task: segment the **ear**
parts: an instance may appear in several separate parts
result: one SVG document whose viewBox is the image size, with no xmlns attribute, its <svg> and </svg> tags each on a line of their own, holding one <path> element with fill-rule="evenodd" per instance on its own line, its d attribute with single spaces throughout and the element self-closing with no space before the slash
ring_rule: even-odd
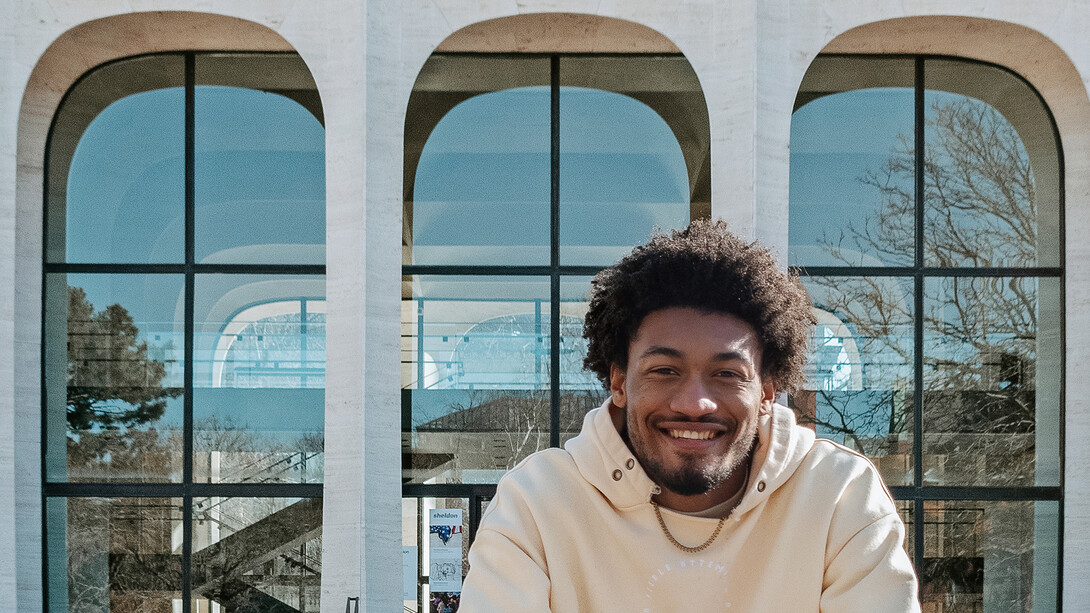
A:
<svg viewBox="0 0 1090 613">
<path fill-rule="evenodd" d="M 762 383 L 762 396 L 761 401 L 760 414 L 771 414 L 773 405 L 775 402 L 777 394 L 775 382 L 769 378 L 765 378 Z"/>
<path fill-rule="evenodd" d="M 625 385 L 626 379 L 625 371 L 615 363 L 610 365 L 610 389 L 612 396 L 612 401 L 613 405 L 619 408 L 625 408 L 627 402 Z"/>
</svg>

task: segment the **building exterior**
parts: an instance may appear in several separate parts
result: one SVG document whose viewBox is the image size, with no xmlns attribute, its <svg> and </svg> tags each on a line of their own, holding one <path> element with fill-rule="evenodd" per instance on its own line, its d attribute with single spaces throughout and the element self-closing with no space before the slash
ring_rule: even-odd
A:
<svg viewBox="0 0 1090 613">
<path fill-rule="evenodd" d="M 498 476 L 528 453 L 570 438 L 602 390 L 581 371 L 580 326 L 589 276 L 652 232 L 710 214 L 770 246 L 802 274 L 818 319 L 810 382 L 787 401 L 820 432 L 872 456 L 900 503 L 928 611 L 1073 611 L 1090 598 L 1090 444 L 1090 380 L 1084 375 L 1090 354 L 1090 99 L 1083 73 L 1090 70 L 1090 7 L 1068 2 L 649 1 L 389 2 L 13 0 L 0 27 L 0 604 L 4 611 L 314 611 L 422 609 L 441 571 L 458 577 L 458 560 L 438 568 L 428 542 L 467 546 Z M 462 509 L 462 524 L 429 532 L 430 509 Z"/>
</svg>

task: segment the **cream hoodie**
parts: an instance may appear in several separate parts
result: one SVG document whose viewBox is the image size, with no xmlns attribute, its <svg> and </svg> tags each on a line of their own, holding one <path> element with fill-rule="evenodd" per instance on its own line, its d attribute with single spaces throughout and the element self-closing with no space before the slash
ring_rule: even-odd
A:
<svg viewBox="0 0 1090 613">
<path fill-rule="evenodd" d="M 669 543 L 658 524 L 650 500 L 656 486 L 635 460 L 610 418 L 608 403 L 586 415 L 581 433 L 560 449 L 549 449 L 528 457 L 500 480 L 497 493 L 485 514 L 469 556 L 470 570 L 463 587 L 461 613 L 571 612 L 661 612 L 890 613 L 919 611 L 916 579 L 903 545 L 904 528 L 891 498 L 872 464 L 865 458 L 796 425 L 792 410 L 778 405 L 759 422 L 759 437 L 747 490 L 712 546 L 697 554 L 686 554 Z M 703 543 L 713 532 L 719 520 L 693 517 L 661 509 L 667 526 L 678 541 L 692 545 Z"/>
</svg>

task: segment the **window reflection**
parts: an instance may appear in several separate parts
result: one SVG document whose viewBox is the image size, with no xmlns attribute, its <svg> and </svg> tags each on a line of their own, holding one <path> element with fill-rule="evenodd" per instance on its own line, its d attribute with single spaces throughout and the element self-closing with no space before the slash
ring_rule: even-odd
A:
<svg viewBox="0 0 1090 613">
<path fill-rule="evenodd" d="M 1038 415 L 1043 409 L 1042 425 L 1054 420 L 1059 404 L 1059 387 L 1038 385 L 1039 361 L 1055 365 L 1059 360 L 1059 343 L 1040 335 L 1037 319 L 1058 320 L 1058 280 L 1010 277 L 928 279 L 925 309 L 924 402 L 925 451 L 933 460 L 925 476 L 925 483 L 952 484 L 1031 485 L 1037 483 L 1038 462 L 1047 475 L 1057 474 L 1059 459 L 1057 443 L 1040 439 L 1037 433 Z M 1043 371 L 1040 376 L 1051 382 L 1057 374 Z M 1035 448 L 1039 439 L 1043 444 L 1042 454 Z M 1053 314 L 1041 312 L 1057 309 Z"/>
<path fill-rule="evenodd" d="M 628 252 L 633 245 L 643 243 L 654 229 L 685 227 L 689 221 L 689 177 L 681 147 L 666 121 L 649 106 L 628 95 L 580 87 L 562 86 L 560 92 L 560 260 L 565 263 L 610 265 Z"/>
<path fill-rule="evenodd" d="M 46 510 L 50 550 L 57 565 L 51 568 L 49 579 L 50 610 L 77 613 L 92 611 L 169 611 L 175 603 L 180 604 L 182 585 L 181 546 L 181 500 L 177 498 L 52 498 L 47 500 Z"/>
<path fill-rule="evenodd" d="M 1048 112 L 1037 94 L 1014 74 L 998 68 L 939 59 L 925 61 L 925 137 L 927 162 L 925 176 L 925 253 L 927 266 L 963 267 L 1059 265 L 1059 172 L 1056 140 Z"/>
<path fill-rule="evenodd" d="M 1053 502 L 930 501 L 924 504 L 924 563 L 920 570 L 922 606 L 944 611 L 987 611 L 1054 610 L 1045 603 L 1055 602 L 1056 559 L 1054 545 L 1058 505 Z"/>
<path fill-rule="evenodd" d="M 196 261 L 204 263 L 270 263 L 319 264 L 324 262 L 325 210 L 324 128 L 309 111 L 286 96 L 236 87 L 203 86 L 196 89 L 195 182 Z M 268 125 L 277 125 L 279 130 L 269 131 Z"/>
<path fill-rule="evenodd" d="M 789 399 L 799 415 L 800 422 L 812 425 L 819 436 L 834 440 L 868 455 L 874 461 L 888 484 L 904 484 L 912 482 L 912 400 L 913 370 L 912 293 L 910 281 L 893 277 L 809 277 L 804 280 L 804 286 L 814 303 L 816 325 L 812 333 L 806 385 Z"/>
<path fill-rule="evenodd" d="M 923 608 L 939 611 L 1053 610 L 1055 606 L 1060 484 L 1061 309 L 1059 153 L 1048 111 L 1030 86 L 1006 69 L 954 59 L 819 57 L 803 79 L 792 124 L 790 263 L 840 276 L 812 277 L 804 281 L 819 312 L 808 388 L 791 399 L 804 419 L 870 456 L 901 495 L 915 497 L 915 538 L 923 537 L 923 554 L 914 561 L 921 576 Z M 962 496 L 1016 499 L 974 502 L 931 500 L 941 494 L 924 486 L 945 486 Z M 898 266 L 885 280 L 860 267 Z M 894 468 L 890 463 L 915 453 L 919 459 Z M 851 342 L 859 349 L 859 365 L 853 364 Z M 851 436 L 878 424 L 871 436 Z M 910 432 L 918 419 L 923 432 Z"/>
<path fill-rule="evenodd" d="M 491 482 L 527 455 L 550 445 L 550 312 L 548 278 L 520 277 L 453 277 L 419 276 L 405 279 L 414 291 L 413 300 L 403 302 L 402 362 L 406 428 L 403 441 L 406 455 L 405 476 L 419 482 Z M 582 360 L 580 353 L 569 353 L 567 359 Z"/>
<path fill-rule="evenodd" d="M 906 161 L 890 152 L 913 151 L 913 61 L 908 59 L 821 58 L 813 63 L 800 87 L 791 126 L 789 260 L 791 265 L 909 266 L 914 262 L 914 187 L 911 156 Z"/>
<path fill-rule="evenodd" d="M 240 613 L 258 613 L 281 610 L 302 613 L 319 611 L 322 547 L 321 531 L 322 503 L 321 499 L 297 499 L 211 497 L 194 499 L 193 507 L 192 591 L 198 610 L 206 610 L 209 603 Z"/>
<path fill-rule="evenodd" d="M 48 189 L 47 259 L 52 262 L 113 263 L 181 263 L 184 258 L 184 64 L 182 56 L 152 56 L 119 61 L 91 72 L 72 89 L 59 110 L 50 138 Z"/>
<path fill-rule="evenodd" d="M 84 481 L 158 481 L 181 479 L 182 373 L 183 338 L 173 310 L 183 282 L 181 275 L 56 274 L 47 276 L 46 323 L 52 343 L 46 354 L 46 461 L 48 478 L 55 480 Z"/>
<path fill-rule="evenodd" d="M 412 208 L 412 264 L 541 264 L 549 262 L 550 142 L 550 93 L 548 87 L 526 87 L 482 94 L 459 104 L 438 122 L 421 151 L 414 181 Z"/>
<path fill-rule="evenodd" d="M 321 104 L 308 70 L 298 55 L 173 53 L 120 60 L 91 70 L 66 95 L 51 131 L 48 156 L 45 295 L 43 340 L 44 444 L 47 560 L 50 610 L 87 611 L 221 611 L 319 611 L 321 499 L 193 498 L 191 485 L 204 481 L 205 492 L 224 492 L 220 483 L 264 483 L 263 494 L 319 496 L 323 470 L 325 325 L 324 278 L 324 138 Z M 187 246 L 186 218 L 195 221 L 196 234 Z M 92 482 L 97 496 L 93 498 L 73 482 Z M 221 263 L 229 263 L 236 274 L 211 274 Z M 195 134 L 185 132 L 189 112 L 196 114 Z M 190 209 L 186 194 L 195 194 L 197 210 Z M 197 85 L 185 81 L 194 67 Z M 181 525 L 191 510 L 193 526 Z M 194 168 L 186 150 L 197 152 Z"/>
<path fill-rule="evenodd" d="M 320 482 L 323 468 L 325 359 L 325 322 L 324 277 L 318 276 L 199 275 L 196 280 L 194 359 L 194 478 L 203 482 Z"/>
</svg>

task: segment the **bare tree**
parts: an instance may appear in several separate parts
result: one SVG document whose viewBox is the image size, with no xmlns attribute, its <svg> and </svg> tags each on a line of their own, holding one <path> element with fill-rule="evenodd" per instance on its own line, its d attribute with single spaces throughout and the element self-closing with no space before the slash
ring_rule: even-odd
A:
<svg viewBox="0 0 1090 613">
<path fill-rule="evenodd" d="M 924 281 L 924 383 L 925 425 L 932 454 L 948 458 L 944 469 L 950 479 L 978 479 L 990 457 L 1006 455 L 1006 462 L 987 471 L 991 478 L 1013 484 L 1032 482 L 1038 287 L 1034 279 L 954 276 Z M 1031 265 L 1037 260 L 1038 230 L 1035 185 L 1029 158 L 1016 129 L 993 107 L 967 97 L 932 105 L 928 116 L 923 199 L 924 263 L 931 267 L 993 267 Z M 911 290 L 888 277 L 814 278 L 807 280 L 820 306 L 851 324 L 862 361 L 869 367 L 867 391 L 817 390 L 822 411 L 803 411 L 804 418 L 842 436 L 861 450 L 881 455 L 875 433 L 882 432 L 891 440 L 906 434 L 911 423 L 913 339 Z M 904 135 L 882 168 L 872 168 L 859 180 L 877 190 L 881 203 L 876 212 L 821 240 L 826 252 L 846 265 L 855 265 L 861 252 L 895 265 L 912 266 L 916 232 L 915 147 Z M 867 394 L 868 410 L 860 407 L 860 395 Z"/>
</svg>

